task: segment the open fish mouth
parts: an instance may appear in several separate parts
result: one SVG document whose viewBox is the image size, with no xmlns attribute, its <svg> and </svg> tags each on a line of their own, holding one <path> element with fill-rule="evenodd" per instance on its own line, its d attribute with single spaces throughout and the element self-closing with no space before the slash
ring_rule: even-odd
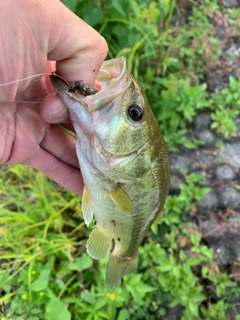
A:
<svg viewBox="0 0 240 320">
<path fill-rule="evenodd" d="M 105 90 L 106 88 L 109 90 L 109 86 L 113 87 L 121 80 L 122 80 L 127 70 L 127 64 L 126 59 L 122 57 L 122 58 L 115 59 L 106 61 L 104 61 L 100 69 L 95 81 L 96 91 Z M 74 87 L 69 84 L 65 79 L 54 72 L 51 73 L 50 79 L 54 87 L 64 91 L 72 93 L 76 93 L 76 99 L 78 96 L 78 90 L 68 90 Z M 91 93 L 89 94 L 82 94 L 85 96 L 92 95 Z M 79 83 L 84 81 L 80 80 Z M 94 94 L 98 92 L 94 92 Z M 72 96 L 74 95 L 69 95 Z"/>
<path fill-rule="evenodd" d="M 103 142 L 96 132 L 101 124 L 108 119 L 113 119 L 115 114 L 119 113 L 119 117 L 121 117 L 122 100 L 125 92 L 130 86 L 138 86 L 133 78 L 127 68 L 127 60 L 123 57 L 108 61 L 104 61 L 96 78 L 96 86 L 97 90 L 84 85 L 83 81 L 76 81 L 72 87 L 66 80 L 54 72 L 50 75 L 50 79 L 58 94 L 70 111 L 70 116 L 76 132 L 81 139 L 81 144 L 84 143 L 83 135 L 88 136 L 89 151 L 86 156 L 95 168 L 105 173 L 110 172 L 113 176 L 115 170 L 117 171 L 131 163 L 139 154 L 143 149 L 147 148 L 148 140 L 141 146 L 127 145 L 125 150 L 118 150 L 117 146 L 113 148 L 109 148 L 109 144 Z M 134 97 L 129 99 L 129 106 L 133 101 Z M 129 173 L 128 173 L 131 179 L 135 178 Z M 125 181 L 130 180 L 124 176 Z M 108 141 L 112 138 L 109 135 Z M 142 124 L 138 123 L 139 127 Z"/>
<path fill-rule="evenodd" d="M 50 79 L 55 89 L 59 90 L 59 89 L 67 92 L 69 90 L 70 86 L 70 85 L 65 79 L 58 75 L 54 72 L 53 71 L 50 75 Z"/>
<path fill-rule="evenodd" d="M 54 72 L 50 75 L 50 79 L 54 87 L 58 93 L 64 92 L 67 96 L 76 100 L 80 102 L 82 106 L 87 106 L 89 112 L 93 112 L 97 110 L 105 107 L 118 96 L 124 93 L 128 88 L 131 82 L 131 78 L 129 73 L 127 69 L 127 64 L 126 59 L 122 57 L 122 58 L 115 59 L 108 61 L 103 62 L 103 63 L 95 81 L 96 89 L 91 87 L 85 86 L 83 81 L 77 81 L 73 87 L 64 79 L 58 75 Z M 86 95 L 84 90 L 82 91 L 77 89 L 77 83 L 81 84 L 89 89 Z"/>
</svg>

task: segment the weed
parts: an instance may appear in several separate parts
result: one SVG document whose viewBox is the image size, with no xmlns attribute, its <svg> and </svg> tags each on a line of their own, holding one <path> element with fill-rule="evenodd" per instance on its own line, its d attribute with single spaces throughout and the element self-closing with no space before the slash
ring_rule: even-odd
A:
<svg viewBox="0 0 240 320">
<path fill-rule="evenodd" d="M 169 151 L 178 151 L 180 145 L 189 148 L 194 148 L 203 142 L 187 138 L 187 127 L 199 111 L 208 108 L 212 109 L 212 129 L 226 138 L 236 133 L 236 127 L 233 119 L 239 114 L 239 103 L 232 97 L 232 89 L 224 91 L 220 94 L 208 95 L 207 90 L 207 85 L 203 82 L 206 77 L 212 77 L 217 66 L 223 51 L 222 44 L 223 40 L 216 36 L 219 25 L 225 25 L 226 34 L 233 34 L 237 37 L 239 33 L 239 12 L 229 9 L 223 13 L 220 9 L 224 5 L 219 1 L 200 1 L 196 3 L 192 1 L 185 1 L 181 2 L 161 0 L 157 1 L 143 0 L 117 1 L 113 0 L 106 2 L 96 1 L 92 2 L 64 0 L 63 2 L 87 22 L 98 30 L 105 38 L 109 45 L 109 59 L 123 55 L 127 57 L 130 70 L 143 84 L 151 106 L 161 126 Z M 233 87 L 234 80 L 230 80 L 230 87 Z M 228 37 L 223 42 L 228 43 Z M 239 91 L 236 87 L 233 92 Z M 188 9 L 184 12 L 184 6 Z M 225 101 L 228 95 L 228 102 Z M 191 10 L 191 14 L 186 13 Z"/>
<path fill-rule="evenodd" d="M 140 258 L 139 273 L 125 277 L 123 286 L 112 291 L 105 287 L 104 276 L 107 260 L 96 263 L 83 251 L 87 232 L 82 221 L 78 197 L 65 191 L 48 180 L 40 173 L 19 165 L 1 172 L 1 198 L 5 199 L 1 211 L 0 247 L 1 271 L 0 270 L 1 296 L 0 301 L 3 314 L 6 319 L 65 319 L 144 319 L 146 314 L 153 314 L 153 319 L 163 316 L 170 307 L 181 306 L 183 311 L 182 319 L 199 319 L 199 305 L 207 299 L 204 293 L 204 288 L 194 270 L 198 265 L 204 268 L 204 275 L 215 287 L 213 293 L 216 297 L 228 299 L 232 293 L 231 289 L 236 285 L 223 274 L 214 275 L 210 274 L 212 259 L 211 250 L 201 244 L 201 236 L 195 231 L 188 232 L 191 227 L 186 224 L 186 215 L 193 202 L 201 199 L 208 190 L 202 186 L 202 176 L 198 174 L 185 175 L 186 183 L 182 184 L 177 207 L 174 196 L 168 196 L 164 217 L 152 228 L 155 238 L 154 242 L 149 236 L 144 246 L 140 247 Z M 210 304 L 208 308 L 202 307 L 200 312 L 204 315 L 219 309 L 218 305 Z M 230 308 L 224 303 L 224 310 Z M 187 252 L 181 248 L 188 246 Z"/>
<path fill-rule="evenodd" d="M 210 107 L 212 110 L 211 116 L 213 121 L 211 125 L 211 128 L 215 129 L 218 134 L 225 138 L 236 135 L 237 131 L 236 122 L 236 118 L 240 113 L 240 95 L 239 91 L 240 85 L 240 79 L 237 80 L 231 77 L 230 76 L 229 83 L 229 88 L 224 89 L 218 94 L 212 94 L 210 101 Z"/>
<path fill-rule="evenodd" d="M 185 182 L 180 185 L 180 194 L 167 197 L 163 218 L 152 226 L 140 249 L 139 273 L 125 277 L 122 286 L 113 291 L 105 287 L 104 280 L 107 261 L 94 262 L 84 251 L 88 232 L 83 223 L 79 198 L 46 179 L 41 173 L 20 165 L 0 170 L 0 265 L 0 319 L 26 320 L 111 319 L 123 320 L 128 319 L 161 319 L 173 309 L 178 310 L 182 320 L 206 319 L 226 319 L 226 311 L 231 308 L 230 298 L 239 295 L 239 289 L 234 281 L 230 280 L 225 273 L 220 273 L 213 260 L 212 252 L 202 241 L 201 235 L 187 222 L 189 210 L 210 190 L 204 187 L 203 176 L 199 174 L 187 174 L 183 171 Z M 216 66 L 216 62 L 222 52 L 222 42 L 216 35 L 216 24 L 228 20 L 228 31 L 238 37 L 240 21 L 239 10 L 225 9 L 223 15 L 220 11 L 223 2 L 218 1 L 130 0 L 92 1 L 62 0 L 66 5 L 99 31 L 106 39 L 109 45 L 109 59 L 123 55 L 127 57 L 131 71 L 143 84 L 149 101 L 162 129 L 169 150 L 177 151 L 179 147 L 194 148 L 202 142 L 187 138 L 188 126 L 199 112 L 206 108 L 211 111 L 212 128 L 225 139 L 237 133 L 234 120 L 239 114 L 239 80 L 230 77 L 228 88 L 216 93 L 208 93 L 205 79 Z M 229 65 L 234 66 L 234 57 L 229 55 Z"/>
</svg>

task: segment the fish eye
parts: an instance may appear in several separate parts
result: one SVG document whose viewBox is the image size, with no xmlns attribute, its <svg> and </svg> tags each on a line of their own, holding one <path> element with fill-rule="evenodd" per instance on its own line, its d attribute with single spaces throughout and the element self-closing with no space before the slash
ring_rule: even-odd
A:
<svg viewBox="0 0 240 320">
<path fill-rule="evenodd" d="M 143 110 L 142 106 L 135 104 L 134 104 L 130 106 L 128 110 L 128 113 L 130 117 L 133 121 L 140 121 L 142 119 L 143 115 Z"/>
</svg>

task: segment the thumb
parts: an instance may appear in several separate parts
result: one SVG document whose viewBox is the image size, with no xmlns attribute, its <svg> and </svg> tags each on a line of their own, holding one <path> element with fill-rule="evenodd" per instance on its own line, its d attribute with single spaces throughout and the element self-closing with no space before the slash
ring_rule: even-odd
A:
<svg viewBox="0 0 240 320">
<path fill-rule="evenodd" d="M 50 60 L 56 61 L 56 72 L 71 83 L 77 80 L 84 80 L 85 83 L 94 87 L 94 81 L 102 63 L 106 56 L 107 52 L 107 44 L 103 37 L 96 31 L 73 13 L 58 0 L 42 0 L 38 2 L 40 6 L 40 10 L 43 10 L 44 20 L 44 25 L 42 28 L 42 36 L 48 36 L 47 56 L 49 61 Z"/>
<path fill-rule="evenodd" d="M 71 84 L 78 80 L 83 80 L 85 84 L 94 87 L 94 82 L 100 68 L 107 54 L 108 47 L 106 41 L 100 34 L 69 10 L 58 0 L 40 0 L 39 4 L 44 11 L 45 17 L 45 32 L 48 36 L 47 56 L 49 60 L 56 61 L 56 72 Z M 52 123 L 66 122 L 68 118 L 68 111 L 55 95 L 46 97 L 41 106 L 41 116 L 46 121 Z M 45 8 L 47 7 L 49 9 L 47 14 Z"/>
</svg>

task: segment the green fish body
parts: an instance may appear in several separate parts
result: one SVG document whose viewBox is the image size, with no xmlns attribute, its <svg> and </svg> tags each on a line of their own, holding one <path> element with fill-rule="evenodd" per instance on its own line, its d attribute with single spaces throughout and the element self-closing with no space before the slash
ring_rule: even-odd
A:
<svg viewBox="0 0 240 320">
<path fill-rule="evenodd" d="M 95 218 L 96 224 L 87 242 L 87 252 L 93 259 L 104 259 L 111 252 L 106 273 L 106 283 L 108 287 L 114 288 L 120 285 L 122 276 L 136 272 L 138 261 L 138 249 L 147 231 L 151 225 L 161 214 L 169 185 L 169 178 L 168 161 L 164 141 L 158 123 L 153 114 L 141 85 L 136 81 L 127 69 L 126 59 L 122 57 L 104 62 L 96 79 L 96 85 L 99 90 L 94 95 L 84 96 L 71 88 L 63 79 L 54 74 L 50 76 L 53 85 L 64 103 L 69 109 L 70 117 L 77 135 L 77 153 L 84 182 L 84 189 L 82 201 L 82 209 L 85 221 L 88 226 L 92 219 Z"/>
</svg>

